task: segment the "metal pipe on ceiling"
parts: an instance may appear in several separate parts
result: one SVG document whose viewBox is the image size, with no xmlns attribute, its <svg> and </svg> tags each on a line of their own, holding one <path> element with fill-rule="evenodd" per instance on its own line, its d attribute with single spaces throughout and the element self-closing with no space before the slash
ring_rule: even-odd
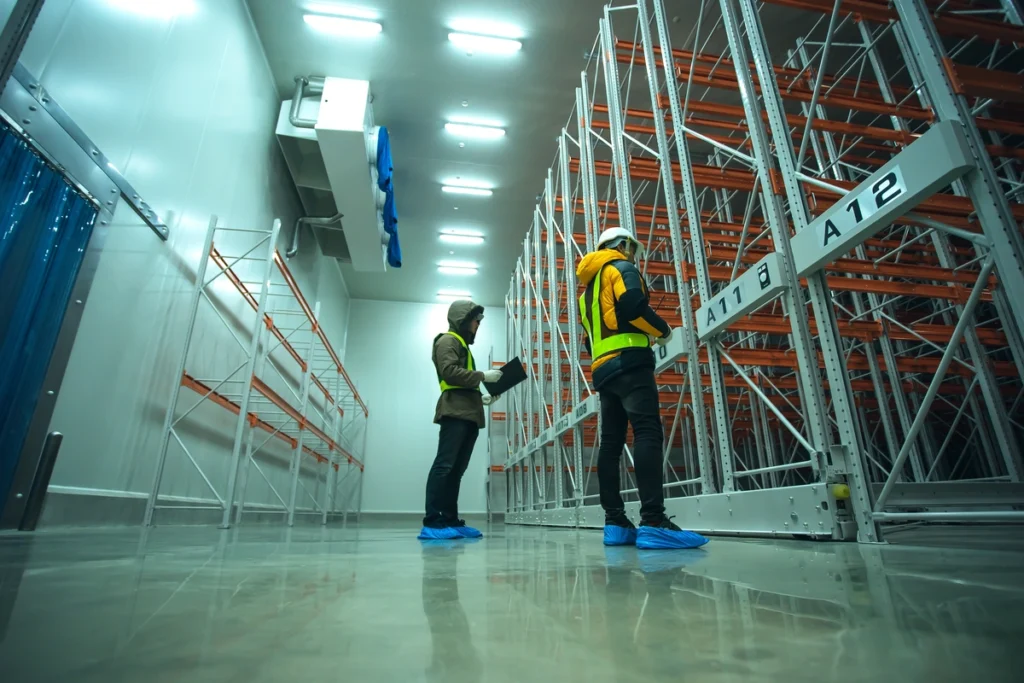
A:
<svg viewBox="0 0 1024 683">
<path fill-rule="evenodd" d="M 296 255 L 299 249 L 300 239 L 300 229 L 303 224 L 307 224 L 312 226 L 327 227 L 340 222 L 343 216 L 340 212 L 333 216 L 327 217 L 311 217 L 313 216 L 299 217 L 296 221 L 292 235 L 290 245 L 286 253 L 286 258 L 290 259 Z"/>
</svg>

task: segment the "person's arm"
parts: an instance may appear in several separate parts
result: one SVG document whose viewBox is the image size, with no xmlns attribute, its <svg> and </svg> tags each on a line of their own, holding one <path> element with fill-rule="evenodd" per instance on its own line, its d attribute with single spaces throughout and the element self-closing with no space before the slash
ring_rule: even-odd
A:
<svg viewBox="0 0 1024 683">
<path fill-rule="evenodd" d="M 460 358 L 461 343 L 451 335 L 444 335 L 435 343 L 435 364 L 438 373 L 442 380 L 453 386 L 471 389 L 477 388 L 484 379 L 484 373 L 476 370 L 470 371 L 465 366 L 465 361 Z"/>
<path fill-rule="evenodd" d="M 649 300 L 642 285 L 640 272 L 634 265 L 624 261 L 614 263 L 615 270 L 621 277 L 613 279 L 613 291 L 616 297 L 615 311 L 618 320 L 626 320 L 631 325 L 654 338 L 669 336 L 672 328 L 649 306 Z"/>
</svg>

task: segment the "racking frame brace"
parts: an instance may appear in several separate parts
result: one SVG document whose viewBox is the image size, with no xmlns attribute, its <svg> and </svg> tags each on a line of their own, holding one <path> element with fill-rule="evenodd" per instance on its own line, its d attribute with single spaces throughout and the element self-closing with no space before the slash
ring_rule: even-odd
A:
<svg viewBox="0 0 1024 683">
<path fill-rule="evenodd" d="M 364 465 L 353 453 L 365 450 L 368 409 L 319 323 L 320 303 L 310 306 L 276 247 L 281 224 L 277 219 L 268 230 L 225 228 L 211 217 L 190 302 L 184 347 L 179 361 L 165 419 L 154 481 L 146 507 L 145 524 L 151 526 L 157 509 L 188 509 L 221 510 L 221 528 L 240 523 L 245 512 L 282 513 L 290 527 L 298 514 L 318 515 L 326 525 L 330 515 L 341 514 L 344 523 L 351 508 L 359 516 Z M 182 421 L 207 401 L 235 415 L 231 457 L 224 465 L 209 457 L 207 466 L 227 470 L 223 496 L 183 438 Z M 190 374 L 191 363 L 205 366 L 218 365 L 193 353 L 200 304 L 204 300 L 242 352 L 243 362 L 208 379 Z M 193 500 L 159 495 L 171 442 L 175 442 L 215 498 L 216 504 L 185 505 Z M 290 450 L 287 498 L 281 493 L 256 457 L 264 447 L 282 441 Z M 252 468 L 258 473 L 280 505 L 246 504 L 246 493 Z M 304 456 L 310 456 L 318 466 L 314 476 L 319 492 L 310 492 L 301 478 Z M 217 287 L 241 295 L 241 306 L 233 308 L 211 292 Z M 200 398 L 179 414 L 178 408 L 183 387 L 198 394 Z M 221 253 L 215 240 L 229 244 L 228 253 Z M 312 505 L 300 507 L 300 490 Z M 339 501 L 338 492 L 344 484 L 345 498 Z M 208 276 L 211 262 L 217 273 Z M 266 433 L 258 443 L 257 433 Z"/>
</svg>

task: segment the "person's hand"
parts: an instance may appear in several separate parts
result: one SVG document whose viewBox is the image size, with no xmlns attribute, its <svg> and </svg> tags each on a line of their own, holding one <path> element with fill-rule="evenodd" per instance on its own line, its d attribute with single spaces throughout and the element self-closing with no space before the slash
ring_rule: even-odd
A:
<svg viewBox="0 0 1024 683">
<path fill-rule="evenodd" d="M 671 340 L 672 336 L 672 330 L 670 329 L 668 333 L 661 337 L 654 339 L 654 343 L 660 346 L 664 346 Z"/>
<path fill-rule="evenodd" d="M 484 380 L 485 383 L 495 383 L 499 381 L 502 377 L 502 372 L 499 370 L 489 370 L 483 372 Z"/>
<path fill-rule="evenodd" d="M 494 396 L 496 395 L 487 395 L 483 396 L 483 406 L 489 406 L 496 402 L 500 397 L 500 395 Z"/>
</svg>

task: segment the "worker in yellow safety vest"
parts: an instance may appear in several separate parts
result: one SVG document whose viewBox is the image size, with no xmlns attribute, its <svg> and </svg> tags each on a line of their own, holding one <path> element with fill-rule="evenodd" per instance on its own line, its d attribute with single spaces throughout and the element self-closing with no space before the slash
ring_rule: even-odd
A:
<svg viewBox="0 0 1024 683">
<path fill-rule="evenodd" d="M 580 316 L 591 358 L 592 382 L 600 397 L 601 426 L 598 465 L 600 500 L 606 516 L 604 539 L 606 545 L 636 545 L 641 548 L 695 548 L 707 543 L 707 539 L 696 533 L 680 529 L 666 516 L 664 501 L 663 433 L 652 343 L 665 345 L 672 336 L 672 329 L 650 306 L 648 289 L 636 265 L 637 258 L 643 258 L 643 245 L 626 229 L 615 227 L 606 230 L 599 236 L 597 249 L 582 258 L 576 271 L 579 284 L 585 288 L 579 299 Z M 625 444 L 628 424 L 633 428 L 633 458 L 640 503 L 640 525 L 639 531 L 627 515 L 621 494 L 620 461 Z"/>
<path fill-rule="evenodd" d="M 452 302 L 448 312 L 449 331 L 434 338 L 432 357 L 441 391 L 433 421 L 440 426 L 437 454 L 428 475 L 426 487 L 426 511 L 419 539 L 425 540 L 482 537 L 481 531 L 468 526 L 458 517 L 458 499 L 461 480 L 468 466 L 480 429 L 486 425 L 484 407 L 497 400 L 497 396 L 484 396 L 480 389 L 481 382 L 496 383 L 503 374 L 497 370 L 478 370 L 469 347 L 473 344 L 484 314 L 484 308 L 467 299 Z"/>
</svg>

